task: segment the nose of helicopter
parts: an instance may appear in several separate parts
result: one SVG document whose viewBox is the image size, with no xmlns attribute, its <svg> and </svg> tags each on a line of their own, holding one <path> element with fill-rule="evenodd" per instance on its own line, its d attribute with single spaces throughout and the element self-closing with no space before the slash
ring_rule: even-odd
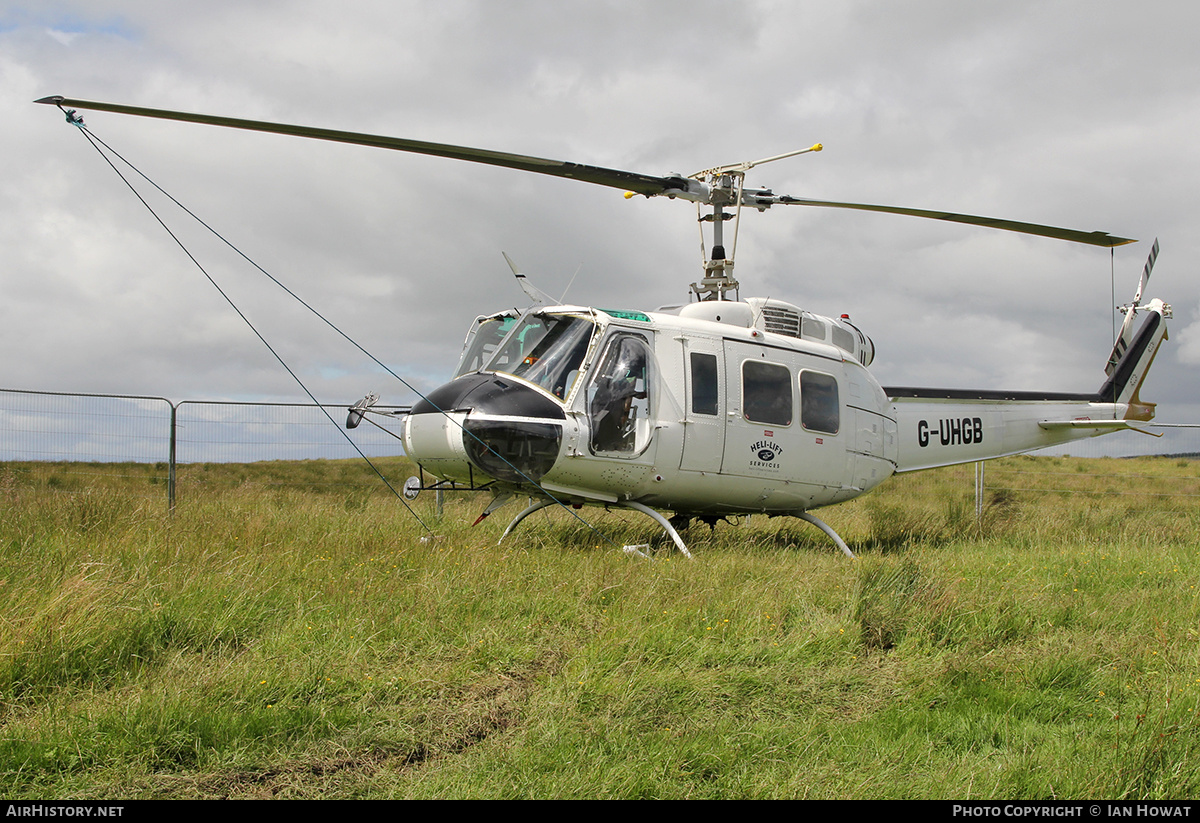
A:
<svg viewBox="0 0 1200 823">
<path fill-rule="evenodd" d="M 505 375 L 471 374 L 456 379 L 432 392 L 412 407 L 403 429 L 405 448 L 410 458 L 435 475 L 449 479 L 467 482 L 481 480 L 479 473 L 503 482 L 522 483 L 536 482 L 550 470 L 557 459 L 562 441 L 565 413 L 558 403 L 534 389 Z"/>
</svg>

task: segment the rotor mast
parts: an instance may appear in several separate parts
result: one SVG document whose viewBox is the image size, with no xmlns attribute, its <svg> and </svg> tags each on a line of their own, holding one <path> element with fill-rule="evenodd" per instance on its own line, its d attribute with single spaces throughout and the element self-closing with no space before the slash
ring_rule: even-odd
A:
<svg viewBox="0 0 1200 823">
<path fill-rule="evenodd" d="M 698 301 L 727 300 L 726 293 L 738 290 L 739 284 L 733 275 L 739 225 L 745 192 L 744 181 L 746 172 L 758 165 L 802 154 L 822 151 L 823 145 L 819 144 L 763 159 L 707 169 L 688 175 L 690 179 L 698 181 L 707 192 L 708 196 L 705 201 L 697 200 L 698 221 L 701 225 L 701 247 L 704 275 L 700 282 L 691 284 L 691 290 Z M 769 190 L 754 191 L 751 204 L 762 212 L 773 202 L 774 194 Z M 712 242 L 710 254 L 705 252 L 703 234 L 703 222 L 712 222 Z M 732 247 L 727 251 L 724 240 L 723 223 L 729 220 L 733 221 Z M 704 202 L 711 206 L 711 213 L 705 216 L 700 213 Z M 726 205 L 734 205 L 733 214 L 723 211 Z"/>
<path fill-rule="evenodd" d="M 723 239 L 723 222 L 734 217 L 719 206 L 713 206 L 711 214 L 702 216 L 699 204 L 697 208 L 698 221 L 701 225 L 701 252 L 704 275 L 700 281 L 691 283 L 690 288 L 698 301 L 717 300 L 727 300 L 726 293 L 739 289 L 739 283 L 733 276 L 734 260 L 732 256 L 727 257 Z M 713 222 L 711 256 L 705 249 L 703 222 Z"/>
</svg>

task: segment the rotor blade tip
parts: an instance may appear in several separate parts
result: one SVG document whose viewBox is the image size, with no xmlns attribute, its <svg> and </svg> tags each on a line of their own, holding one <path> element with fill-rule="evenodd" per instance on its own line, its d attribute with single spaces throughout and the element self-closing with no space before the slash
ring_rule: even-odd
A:
<svg viewBox="0 0 1200 823">
<path fill-rule="evenodd" d="M 823 144 L 818 143 L 811 146 L 811 151 L 818 152 L 823 151 Z"/>
<path fill-rule="evenodd" d="M 53 95 L 38 99 L 32 102 L 43 104 L 49 104 L 56 105 L 61 103 L 65 98 L 60 95 Z"/>
</svg>

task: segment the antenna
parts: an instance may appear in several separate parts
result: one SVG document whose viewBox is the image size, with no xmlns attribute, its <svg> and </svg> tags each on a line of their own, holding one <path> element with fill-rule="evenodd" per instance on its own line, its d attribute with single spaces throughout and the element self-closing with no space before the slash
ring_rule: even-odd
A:
<svg viewBox="0 0 1200 823">
<path fill-rule="evenodd" d="M 501 251 L 503 256 L 518 282 L 521 288 L 531 299 L 534 305 L 540 306 L 548 303 L 552 303 L 554 299 L 531 284 L 523 273 L 519 271 L 516 265 L 506 252 Z"/>
</svg>

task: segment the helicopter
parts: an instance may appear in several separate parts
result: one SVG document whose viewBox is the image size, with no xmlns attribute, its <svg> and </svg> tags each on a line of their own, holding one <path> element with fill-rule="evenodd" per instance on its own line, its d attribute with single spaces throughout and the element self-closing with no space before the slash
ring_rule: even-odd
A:
<svg viewBox="0 0 1200 823">
<path fill-rule="evenodd" d="M 702 246 L 702 277 L 691 284 L 688 302 L 647 311 L 558 304 L 537 289 L 507 260 L 532 306 L 479 316 L 470 325 L 453 378 L 402 411 L 400 439 L 421 473 L 403 485 L 406 499 L 430 489 L 484 491 L 493 495 L 477 522 L 520 496 L 531 501 L 505 528 L 501 541 L 531 514 L 549 506 L 622 508 L 641 512 L 656 521 L 684 555 L 692 557 L 679 532 L 691 524 L 754 514 L 797 517 L 822 529 L 850 558 L 851 549 L 813 510 L 854 499 L 896 474 L 1011 455 L 1126 429 L 1142 431 L 1156 408 L 1138 394 L 1166 333 L 1172 307 L 1158 299 L 1141 302 L 1159 248 L 1156 240 L 1134 296 L 1105 367 L 1105 379 L 1095 393 L 883 387 L 870 372 L 875 345 L 846 315 L 828 318 L 775 298 L 742 298 L 733 270 L 741 214 L 792 205 L 871 211 L 960 223 L 1110 248 L 1135 242 L 1130 238 L 951 212 L 800 198 L 746 185 L 746 174 L 758 166 L 823 149 L 820 144 L 759 160 L 659 176 L 441 143 L 50 96 L 34 102 L 57 105 L 76 126 L 79 108 L 371 146 L 498 166 L 620 189 L 626 196 L 662 197 L 694 203 L 698 220 L 712 235 Z M 373 393 L 349 407 L 348 429 L 377 414 Z M 641 555 L 643 545 L 623 547 Z"/>
</svg>

